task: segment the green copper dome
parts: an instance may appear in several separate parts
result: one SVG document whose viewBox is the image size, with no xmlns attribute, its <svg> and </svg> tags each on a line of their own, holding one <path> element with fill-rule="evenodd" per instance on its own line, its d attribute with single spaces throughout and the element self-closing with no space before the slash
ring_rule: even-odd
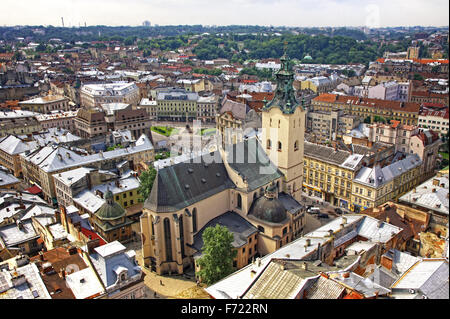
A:
<svg viewBox="0 0 450 319">
<path fill-rule="evenodd" d="M 296 99 L 294 90 L 293 86 L 294 78 L 294 74 L 292 70 L 292 64 L 289 58 L 286 53 L 280 58 L 281 64 L 281 68 L 276 73 L 276 77 L 277 87 L 273 98 L 270 102 L 266 103 L 262 109 L 263 111 L 267 111 L 273 107 L 278 107 L 282 112 L 286 114 L 290 114 L 294 113 L 295 109 L 299 106 L 301 107 Z"/>
<path fill-rule="evenodd" d="M 126 212 L 118 203 L 114 202 L 112 193 L 109 189 L 105 194 L 104 199 L 107 201 L 100 208 L 96 213 L 97 218 L 101 220 L 114 220 L 120 218 L 122 218 L 126 213 Z"/>
<path fill-rule="evenodd" d="M 286 210 L 282 203 L 276 196 L 276 192 L 277 190 L 275 184 L 267 188 L 264 196 L 257 199 L 250 208 L 249 215 L 253 216 L 264 222 L 275 223 L 282 223 L 286 222 L 287 216 Z"/>
</svg>

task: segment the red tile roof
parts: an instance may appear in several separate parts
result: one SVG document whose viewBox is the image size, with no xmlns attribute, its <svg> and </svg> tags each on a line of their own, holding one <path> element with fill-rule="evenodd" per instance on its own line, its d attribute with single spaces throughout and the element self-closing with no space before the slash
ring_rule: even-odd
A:
<svg viewBox="0 0 450 319">
<path fill-rule="evenodd" d="M 416 63 L 425 64 L 437 62 L 443 64 L 448 64 L 449 62 L 449 60 L 447 59 L 409 59 Z M 379 58 L 375 61 L 381 63 L 385 63 L 386 59 L 384 58 Z"/>
<path fill-rule="evenodd" d="M 379 99 L 361 98 L 354 96 L 344 96 L 342 95 L 325 93 L 320 95 L 312 100 L 318 102 L 325 102 L 343 104 L 349 104 L 357 106 L 375 107 L 377 108 L 390 109 L 398 111 L 418 113 L 420 109 L 420 105 L 418 103 L 383 100 Z"/>
<path fill-rule="evenodd" d="M 447 108 L 448 109 L 436 111 L 431 109 L 423 109 L 419 114 L 422 116 L 431 116 L 440 117 L 445 119 L 449 119 L 449 109 Z"/>
<path fill-rule="evenodd" d="M 40 193 L 43 191 L 37 186 L 35 185 L 29 188 L 24 190 L 30 193 L 35 195 Z"/>
<path fill-rule="evenodd" d="M 99 245 L 101 246 L 107 243 L 96 233 L 88 229 L 82 227 L 81 230 L 81 231 L 87 238 L 94 239 L 99 239 Z"/>
</svg>

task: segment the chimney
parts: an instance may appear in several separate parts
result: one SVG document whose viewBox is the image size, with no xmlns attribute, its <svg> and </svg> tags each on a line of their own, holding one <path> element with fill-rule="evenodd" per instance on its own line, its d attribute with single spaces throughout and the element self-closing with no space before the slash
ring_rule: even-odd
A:
<svg viewBox="0 0 450 319">
<path fill-rule="evenodd" d="M 41 250 L 39 253 L 39 258 L 41 261 L 45 261 L 44 254 Z"/>
<path fill-rule="evenodd" d="M 258 256 L 258 258 L 256 258 L 256 264 L 259 268 L 261 265 L 261 260 Z"/>
<path fill-rule="evenodd" d="M 70 255 L 74 255 L 78 253 L 77 248 L 73 246 L 72 246 L 68 248 L 67 251 L 69 254 Z"/>
<path fill-rule="evenodd" d="M 349 272 L 345 272 L 343 275 L 344 278 L 349 278 L 350 277 L 350 273 Z"/>
<path fill-rule="evenodd" d="M 386 223 L 390 223 L 390 218 L 388 217 L 386 217 Z"/>
<path fill-rule="evenodd" d="M 309 247 L 311 243 L 311 240 L 310 239 L 306 239 L 306 245 L 304 246 Z"/>
<path fill-rule="evenodd" d="M 393 265 L 393 260 L 387 256 L 386 255 L 382 255 L 381 257 L 380 264 L 385 268 L 389 270 L 391 270 Z"/>
<path fill-rule="evenodd" d="M 308 266 L 307 262 L 303 262 L 302 265 L 302 269 L 304 270 L 308 270 Z"/>
<path fill-rule="evenodd" d="M 347 222 L 347 218 L 346 217 L 342 217 L 342 224 L 344 224 L 344 226 Z"/>
</svg>

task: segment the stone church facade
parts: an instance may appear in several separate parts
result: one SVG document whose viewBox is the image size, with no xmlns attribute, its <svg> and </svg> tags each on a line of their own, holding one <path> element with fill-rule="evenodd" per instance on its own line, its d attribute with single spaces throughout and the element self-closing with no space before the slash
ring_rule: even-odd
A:
<svg viewBox="0 0 450 319">
<path fill-rule="evenodd" d="M 250 262 L 253 258 L 273 252 L 301 235 L 305 224 L 305 208 L 300 204 L 303 173 L 303 137 L 305 126 L 305 111 L 302 104 L 296 101 L 292 85 L 294 77 L 288 56 L 281 57 L 282 67 L 276 74 L 278 84 L 273 100 L 265 103 L 262 113 L 262 139 L 252 138 L 203 156 L 159 169 L 150 195 L 145 202 L 143 214 L 141 218 L 142 246 L 144 265 L 159 274 L 181 274 L 188 268 L 193 267 L 195 259 L 201 256 L 201 234 L 205 227 L 218 223 L 227 227 L 233 234 L 235 239 L 233 245 L 241 259 L 235 262 L 235 268 L 241 268 Z"/>
</svg>

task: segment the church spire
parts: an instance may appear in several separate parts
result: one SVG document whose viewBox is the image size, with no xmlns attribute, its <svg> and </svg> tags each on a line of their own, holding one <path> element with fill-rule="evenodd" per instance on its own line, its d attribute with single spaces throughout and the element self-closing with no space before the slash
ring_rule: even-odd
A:
<svg viewBox="0 0 450 319">
<path fill-rule="evenodd" d="M 284 42 L 284 55 L 280 58 L 281 64 L 281 68 L 275 73 L 276 77 L 277 87 L 275 92 L 274 97 L 269 103 L 265 104 L 263 110 L 267 110 L 273 107 L 277 107 L 281 109 L 285 114 L 293 114 L 296 108 L 301 105 L 298 102 L 295 97 L 295 93 L 293 88 L 294 74 L 292 70 L 291 62 L 286 52 L 287 50 L 287 42 Z"/>
</svg>

